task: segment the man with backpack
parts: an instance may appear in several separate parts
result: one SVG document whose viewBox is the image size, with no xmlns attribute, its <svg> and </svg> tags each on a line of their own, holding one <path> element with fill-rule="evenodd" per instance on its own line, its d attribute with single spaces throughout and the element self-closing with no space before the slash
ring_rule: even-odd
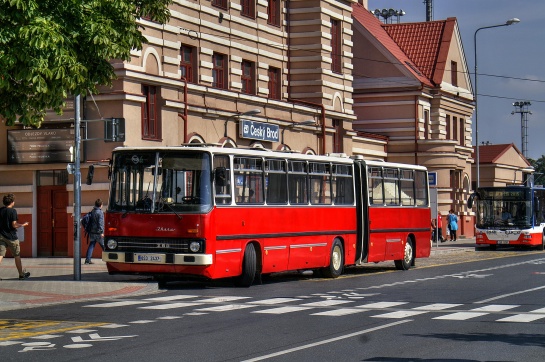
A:
<svg viewBox="0 0 545 362">
<path fill-rule="evenodd" d="M 89 240 L 89 244 L 86 255 L 85 264 L 93 264 L 91 260 L 95 245 L 98 242 L 103 251 L 104 249 L 104 215 L 102 209 L 103 203 L 101 199 L 97 199 L 94 206 L 92 211 L 89 213 L 90 217 L 89 221 L 85 230 L 88 234 Z"/>
</svg>

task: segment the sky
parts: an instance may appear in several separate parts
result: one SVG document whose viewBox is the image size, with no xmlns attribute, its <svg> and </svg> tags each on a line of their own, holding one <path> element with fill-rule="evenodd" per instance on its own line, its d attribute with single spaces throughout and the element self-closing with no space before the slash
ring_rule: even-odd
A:
<svg viewBox="0 0 545 362">
<path fill-rule="evenodd" d="M 479 143 L 488 142 L 495 144 L 513 143 L 522 153 L 522 130 L 520 113 L 510 114 L 517 109 L 512 104 L 517 101 L 530 101 L 527 128 L 527 158 L 538 159 L 545 154 L 545 1 L 541 0 L 433 0 L 433 20 L 443 20 L 450 17 L 457 19 L 468 69 L 474 87 L 475 56 L 474 51 L 474 35 L 478 28 L 503 24 L 509 19 L 517 18 L 521 21 L 515 25 L 479 30 L 477 36 L 478 109 Z M 369 0 L 369 10 L 389 8 L 406 11 L 399 21 L 404 23 L 426 21 L 426 8 L 423 0 Z M 473 124 L 473 145 L 475 145 L 475 124 Z"/>
</svg>

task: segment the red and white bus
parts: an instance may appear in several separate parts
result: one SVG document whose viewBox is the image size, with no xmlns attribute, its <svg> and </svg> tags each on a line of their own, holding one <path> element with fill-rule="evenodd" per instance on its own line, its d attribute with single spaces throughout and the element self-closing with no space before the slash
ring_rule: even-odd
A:
<svg viewBox="0 0 545 362">
<path fill-rule="evenodd" d="M 408 270 L 416 258 L 428 257 L 430 253 L 430 210 L 427 172 L 424 167 L 336 156 L 320 156 L 250 149 L 238 149 L 193 145 L 189 146 L 146 148 L 116 148 L 113 152 L 109 203 L 106 214 L 105 249 L 102 255 L 110 274 L 145 274 L 154 276 L 160 283 L 173 278 L 203 277 L 208 279 L 233 278 L 239 286 L 249 286 L 262 275 L 293 270 L 321 270 L 327 277 L 338 277 L 346 266 L 393 260 L 398 269 Z"/>
<path fill-rule="evenodd" d="M 536 247 L 544 251 L 545 243 L 545 191 L 544 187 L 528 186 L 508 186 L 504 187 L 481 187 L 468 199 L 468 207 L 472 208 L 473 204 L 476 203 L 476 249 L 486 245 L 495 250 L 498 246 L 525 246 Z"/>
</svg>

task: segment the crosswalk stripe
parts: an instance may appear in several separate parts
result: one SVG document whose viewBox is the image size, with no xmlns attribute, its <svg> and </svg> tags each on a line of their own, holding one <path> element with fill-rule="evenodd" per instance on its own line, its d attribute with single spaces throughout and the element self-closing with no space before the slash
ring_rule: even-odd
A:
<svg viewBox="0 0 545 362">
<path fill-rule="evenodd" d="M 219 312 L 235 310 L 250 308 L 256 307 L 254 305 L 240 304 L 230 304 L 228 305 L 223 305 L 211 307 L 195 309 L 195 310 L 200 311 L 206 311 Z"/>
<path fill-rule="evenodd" d="M 470 319 L 489 314 L 490 313 L 470 312 L 456 312 L 458 313 L 453 313 L 433 318 L 433 319 L 442 320 L 466 320 Z"/>
<path fill-rule="evenodd" d="M 519 307 L 519 305 L 487 305 L 489 306 L 478 307 L 480 308 L 471 309 L 471 311 L 494 312 L 504 311 L 506 310 L 514 308 Z"/>
<path fill-rule="evenodd" d="M 439 303 L 436 303 L 428 305 L 413 308 L 413 310 L 417 310 L 436 311 L 443 310 L 456 307 L 461 305 L 463 304 L 457 304 Z"/>
<path fill-rule="evenodd" d="M 371 317 L 376 318 L 387 318 L 398 319 L 410 317 L 421 314 L 428 313 L 425 311 L 421 311 L 408 310 L 404 311 L 399 311 L 381 314 L 379 315 L 374 315 Z"/>
<path fill-rule="evenodd" d="M 340 308 L 338 309 L 330 310 L 321 312 L 313 313 L 310 315 L 327 316 L 341 316 L 353 314 L 358 313 L 366 312 L 367 310 L 363 309 L 353 308 Z"/>
<path fill-rule="evenodd" d="M 140 307 L 137 309 L 149 309 L 162 310 L 178 308 L 189 307 L 194 306 L 201 305 L 204 303 L 188 302 L 179 302 L 175 303 L 171 303 L 148 306 Z"/>
<path fill-rule="evenodd" d="M 253 313 L 274 314 L 281 314 L 299 311 L 307 310 L 313 308 L 309 307 L 294 306 L 290 307 L 282 307 L 263 310 L 255 311 L 251 312 Z"/>
<path fill-rule="evenodd" d="M 100 308 L 104 308 L 117 307 L 134 305 L 143 304 L 147 304 L 150 302 L 146 301 L 120 301 L 116 302 L 111 302 L 98 304 L 88 305 L 87 305 L 83 307 Z"/>
<path fill-rule="evenodd" d="M 195 302 L 208 303 L 221 303 L 244 299 L 249 299 L 250 297 L 227 296 L 226 296 L 224 297 L 219 297 L 209 298 L 198 300 Z"/>
<path fill-rule="evenodd" d="M 151 298 L 147 298 L 144 300 L 149 301 L 154 301 L 158 302 L 165 301 L 170 301 L 184 299 L 197 298 L 201 297 L 197 295 L 174 295 L 172 296 L 168 296 Z"/>
<path fill-rule="evenodd" d="M 407 302 L 378 302 L 374 303 L 371 303 L 358 306 L 356 307 L 360 308 L 379 309 L 383 309 L 397 306 L 407 304 Z"/>
<path fill-rule="evenodd" d="M 531 322 L 540 319 L 545 318 L 545 315 L 535 314 L 519 314 L 511 316 L 496 320 L 498 321 L 496 322 L 520 322 L 522 323 L 527 322 Z"/>
<path fill-rule="evenodd" d="M 270 299 L 248 302 L 252 304 L 263 305 L 269 305 L 285 303 L 299 301 L 302 299 L 296 298 L 272 298 Z"/>
<path fill-rule="evenodd" d="M 313 302 L 301 304 L 300 306 L 317 307 L 326 307 L 338 305 L 348 303 L 353 303 L 353 301 L 337 300 L 327 300 L 323 301 Z"/>
</svg>

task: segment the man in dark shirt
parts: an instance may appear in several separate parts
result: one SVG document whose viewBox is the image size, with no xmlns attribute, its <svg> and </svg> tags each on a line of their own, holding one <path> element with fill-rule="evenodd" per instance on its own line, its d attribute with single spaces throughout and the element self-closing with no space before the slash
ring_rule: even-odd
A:
<svg viewBox="0 0 545 362">
<path fill-rule="evenodd" d="M 104 244 L 103 240 L 104 236 L 104 215 L 102 209 L 103 203 L 101 199 L 97 199 L 95 202 L 95 206 L 91 212 L 90 228 L 89 237 L 89 245 L 86 254 L 85 264 L 94 264 L 91 260 L 95 245 L 98 242 L 103 251 L 104 249 Z"/>
<path fill-rule="evenodd" d="M 16 230 L 17 228 L 26 226 L 30 223 L 26 222 L 23 224 L 18 223 L 18 219 L 17 212 L 14 207 L 15 197 L 13 194 L 8 194 L 3 196 L 3 203 L 4 207 L 0 208 L 0 264 L 6 254 L 7 249 L 11 250 L 11 252 L 15 260 L 15 264 L 19 273 L 19 279 L 22 280 L 27 279 L 30 275 L 30 273 L 23 270 L 20 255 L 20 246 Z"/>
</svg>

